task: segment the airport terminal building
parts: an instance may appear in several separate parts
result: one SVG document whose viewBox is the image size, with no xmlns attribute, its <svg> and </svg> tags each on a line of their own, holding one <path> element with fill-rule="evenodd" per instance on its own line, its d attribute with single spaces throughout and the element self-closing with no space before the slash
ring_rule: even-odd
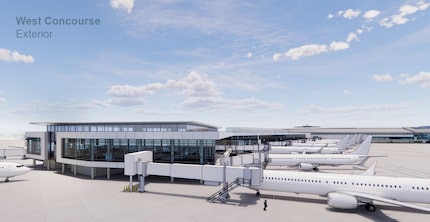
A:
<svg viewBox="0 0 430 222">
<path fill-rule="evenodd" d="M 218 131 L 219 127 L 192 121 L 185 122 L 37 122 L 32 124 L 46 126 L 46 132 L 26 132 L 25 136 L 27 147 L 26 157 L 36 160 L 41 160 L 48 169 L 61 168 L 63 172 L 70 169 L 74 174 L 84 174 L 92 177 L 105 175 L 109 178 L 111 173 L 120 172 L 124 169 L 124 154 L 140 151 L 153 151 L 153 161 L 159 163 L 216 164 L 217 154 L 231 148 L 235 149 L 239 146 L 241 151 L 258 151 L 263 149 L 263 145 L 269 142 L 302 139 L 307 138 L 305 133 L 290 133 L 286 130 L 245 130 L 241 128 L 225 131 Z"/>
</svg>

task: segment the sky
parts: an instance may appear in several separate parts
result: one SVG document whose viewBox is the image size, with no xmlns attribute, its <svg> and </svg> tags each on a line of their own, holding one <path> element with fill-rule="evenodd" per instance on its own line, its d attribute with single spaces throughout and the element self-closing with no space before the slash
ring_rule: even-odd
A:
<svg viewBox="0 0 430 222">
<path fill-rule="evenodd" d="M 162 121 L 196 121 L 222 127 L 288 128 L 305 125 L 328 127 L 404 127 L 430 125 L 430 112 L 430 0 L 407 1 L 389 0 L 376 1 L 366 0 L 332 0 L 322 1 L 300 0 L 237 1 L 229 0 L 210 1 L 176 0 L 80 0 L 76 1 L 32 0 L 2 1 L 0 11 L 0 135 L 21 134 L 27 131 L 39 131 L 45 129 L 29 122 Z"/>
</svg>

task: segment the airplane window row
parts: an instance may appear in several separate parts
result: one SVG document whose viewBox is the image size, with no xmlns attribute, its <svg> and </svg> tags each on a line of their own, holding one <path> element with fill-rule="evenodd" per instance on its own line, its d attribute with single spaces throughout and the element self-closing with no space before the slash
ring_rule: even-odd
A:
<svg viewBox="0 0 430 222">
<path fill-rule="evenodd" d="M 353 186 L 354 184 L 358 186 L 367 186 L 380 187 L 384 187 L 389 188 L 387 187 L 394 188 L 401 188 L 401 187 L 399 184 L 398 186 L 396 185 L 379 184 L 375 184 L 359 183 L 352 183 Z"/>
<path fill-rule="evenodd" d="M 300 179 L 286 178 L 270 177 L 265 177 L 262 179 L 278 180 L 288 181 L 303 182 L 321 183 L 321 180 L 316 180 L 304 179 Z"/>
<path fill-rule="evenodd" d="M 416 187 L 412 186 L 412 189 L 420 190 L 420 187 Z M 422 187 L 421 186 L 421 190 L 429 190 L 429 189 L 427 186 L 426 188 Z"/>
<path fill-rule="evenodd" d="M 302 182 L 321 183 L 321 180 L 301 179 L 286 178 L 272 177 L 265 177 L 262 179 L 276 180 L 289 181 Z M 397 188 L 401 189 L 402 187 L 401 185 L 397 185 L 379 184 L 374 184 L 360 183 L 356 182 L 355 184 L 353 181 L 352 185 L 360 186 L 379 187 L 384 188 L 382 187 L 389 188 Z M 418 187 L 412 186 L 412 189 L 417 190 L 429 190 L 429 187 Z M 347 185 L 347 182 L 339 181 L 333 181 L 333 184 L 342 184 Z M 325 182 L 328 183 L 328 181 Z"/>
</svg>

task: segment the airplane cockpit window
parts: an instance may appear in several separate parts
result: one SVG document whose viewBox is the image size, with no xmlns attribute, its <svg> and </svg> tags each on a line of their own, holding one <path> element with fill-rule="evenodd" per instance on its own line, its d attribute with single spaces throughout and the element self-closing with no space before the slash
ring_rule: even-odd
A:
<svg viewBox="0 0 430 222">
<path fill-rule="evenodd" d="M 17 168 L 23 167 L 25 165 L 20 164 L 22 165 L 16 165 Z"/>
</svg>

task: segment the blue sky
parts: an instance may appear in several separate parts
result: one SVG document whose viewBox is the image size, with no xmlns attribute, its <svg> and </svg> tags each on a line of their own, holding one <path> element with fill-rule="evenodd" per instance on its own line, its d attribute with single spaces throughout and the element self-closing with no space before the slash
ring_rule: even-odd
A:
<svg viewBox="0 0 430 222">
<path fill-rule="evenodd" d="M 214 1 L 162 0 L 158 1 L 118 0 L 52 1 L 15 0 L 1 3 L 0 12 L 0 135 L 17 134 L 42 128 L 29 125 L 29 122 L 46 121 L 198 121 L 223 127 L 235 126 L 287 128 L 306 124 L 327 127 L 395 127 L 428 125 L 430 109 L 429 101 L 430 79 L 430 1 L 344 1 L 340 0 L 320 1 Z M 46 25 L 47 19 L 100 19 L 100 25 Z M 51 32 L 51 38 L 18 38 L 17 32 Z M 32 19 L 41 18 L 41 24 L 17 25 L 17 16 Z"/>
</svg>

